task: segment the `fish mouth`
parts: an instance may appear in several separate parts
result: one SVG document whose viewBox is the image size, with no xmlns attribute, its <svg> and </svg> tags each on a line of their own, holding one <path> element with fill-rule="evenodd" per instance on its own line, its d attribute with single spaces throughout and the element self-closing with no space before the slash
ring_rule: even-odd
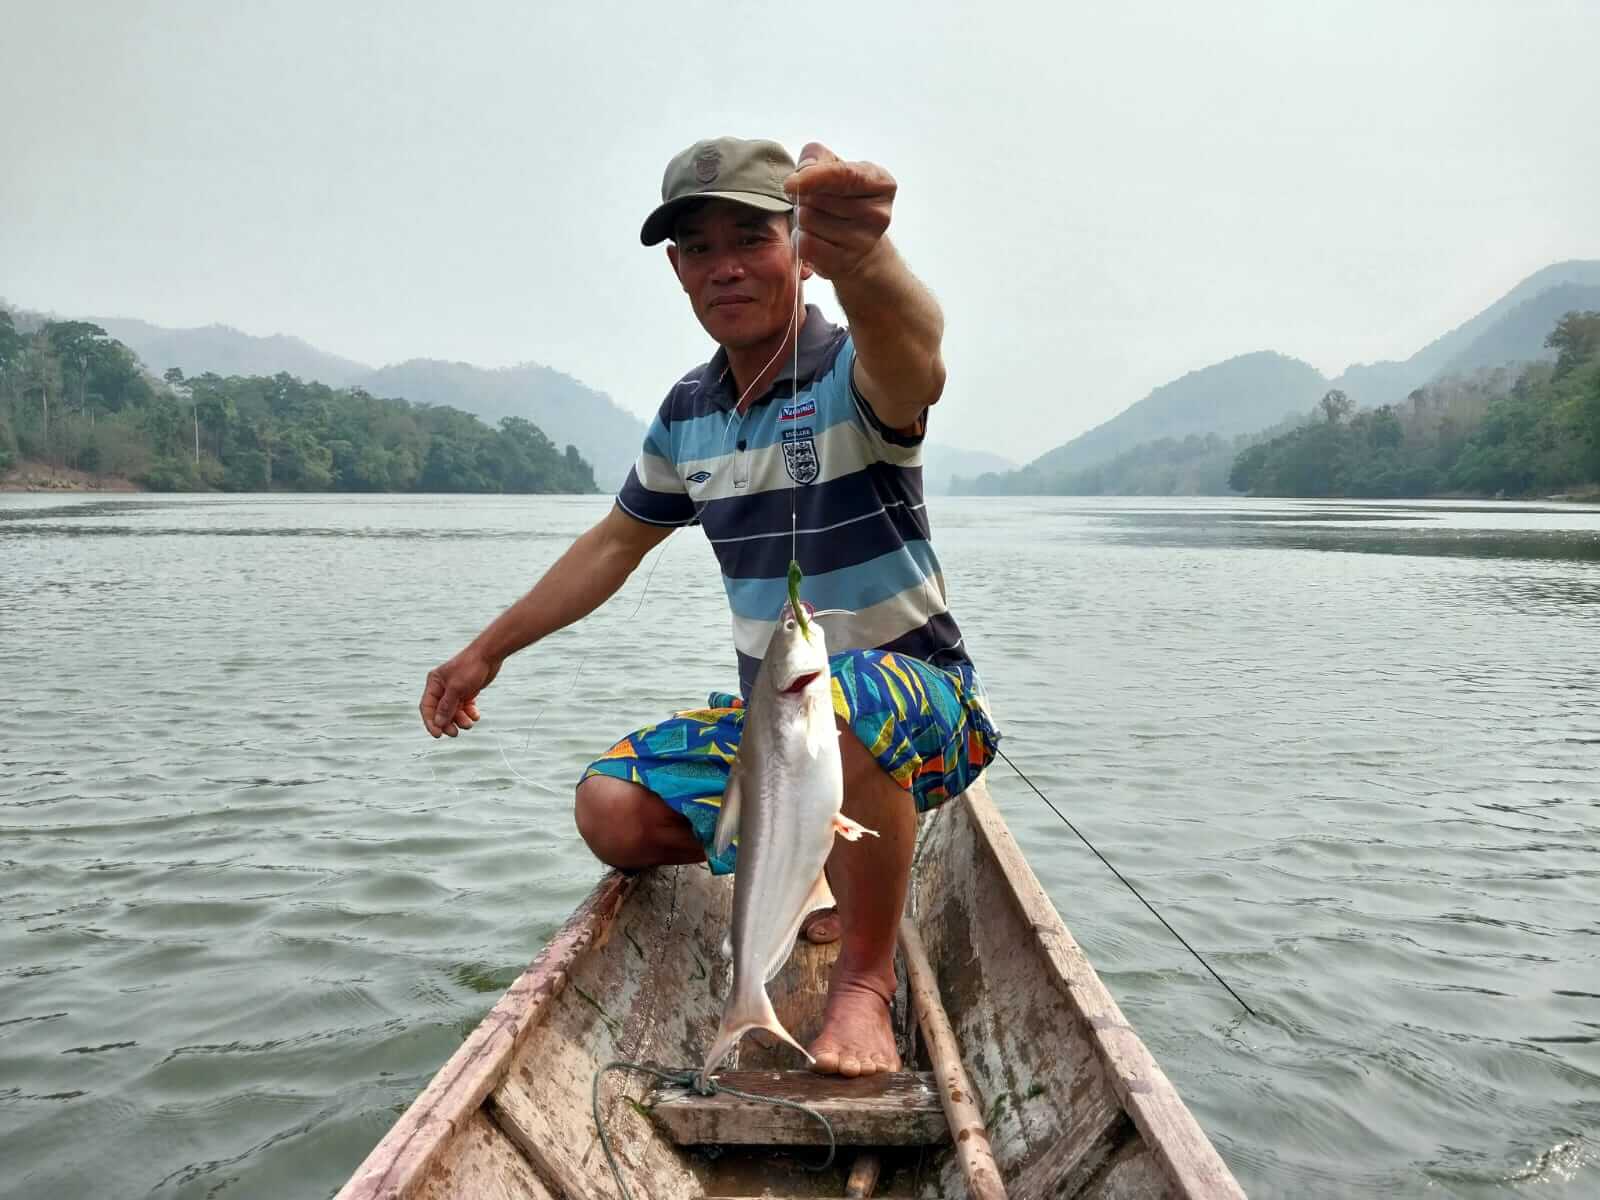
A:
<svg viewBox="0 0 1600 1200">
<path fill-rule="evenodd" d="M 782 689 L 783 694 L 795 695 L 801 693 L 806 687 L 820 676 L 821 671 L 813 671 L 799 676 L 786 687 Z"/>
</svg>

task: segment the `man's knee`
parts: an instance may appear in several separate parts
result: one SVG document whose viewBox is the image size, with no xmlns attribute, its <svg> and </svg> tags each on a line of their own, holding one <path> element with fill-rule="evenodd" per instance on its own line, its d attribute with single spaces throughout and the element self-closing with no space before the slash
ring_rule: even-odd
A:
<svg viewBox="0 0 1600 1200">
<path fill-rule="evenodd" d="M 576 790 L 575 817 L 579 833 L 596 857 L 610 866 L 629 868 L 639 866 L 639 833 L 638 810 L 644 791 L 639 785 L 602 775 L 591 775 L 580 782 Z"/>
</svg>

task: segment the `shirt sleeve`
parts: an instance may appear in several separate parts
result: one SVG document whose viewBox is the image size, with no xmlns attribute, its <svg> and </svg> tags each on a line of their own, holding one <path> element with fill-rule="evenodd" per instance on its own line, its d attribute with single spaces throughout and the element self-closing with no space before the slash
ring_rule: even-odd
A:
<svg viewBox="0 0 1600 1200">
<path fill-rule="evenodd" d="M 617 496 L 617 504 L 632 517 L 646 523 L 661 526 L 680 526 L 692 524 L 698 515 L 677 468 L 669 427 L 659 411 L 648 430 L 639 456 Z"/>
<path fill-rule="evenodd" d="M 841 373 L 841 381 L 848 389 L 857 421 L 883 460 L 901 466 L 920 465 L 922 444 L 926 435 L 927 413 L 925 408 L 911 432 L 894 429 L 883 422 L 857 387 L 854 374 L 855 354 L 853 339 L 848 337 L 834 364 L 834 371 Z"/>
</svg>

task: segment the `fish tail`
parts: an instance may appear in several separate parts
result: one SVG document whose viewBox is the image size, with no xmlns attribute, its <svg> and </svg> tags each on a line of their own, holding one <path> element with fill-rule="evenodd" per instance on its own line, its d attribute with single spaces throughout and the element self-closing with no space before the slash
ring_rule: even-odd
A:
<svg viewBox="0 0 1600 1200">
<path fill-rule="evenodd" d="M 762 1029 L 775 1036 L 801 1053 L 810 1064 L 814 1062 L 813 1057 L 791 1036 L 778 1019 L 764 986 L 759 985 L 735 999 L 725 1011 L 711 1050 L 707 1056 L 698 1077 L 698 1083 L 703 1089 L 712 1072 L 738 1043 L 744 1034 L 754 1029 Z"/>
</svg>

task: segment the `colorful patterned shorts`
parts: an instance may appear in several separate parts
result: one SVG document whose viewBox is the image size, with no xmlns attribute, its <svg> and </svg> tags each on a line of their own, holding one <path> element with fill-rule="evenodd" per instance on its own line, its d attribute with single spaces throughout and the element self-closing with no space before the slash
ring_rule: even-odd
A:
<svg viewBox="0 0 1600 1200">
<path fill-rule="evenodd" d="M 945 670 L 905 655 L 875 650 L 854 650 L 831 656 L 833 708 L 894 781 L 912 793 L 919 814 L 962 792 L 992 759 L 999 736 L 990 719 L 976 672 L 968 665 Z M 739 744 L 745 712 L 741 698 L 727 693 L 711 693 L 707 708 L 676 713 L 665 721 L 626 736 L 585 770 L 584 777 L 604 775 L 641 784 L 688 819 L 706 849 L 713 873 L 732 872 L 738 848 L 734 847 L 718 859 L 711 851 L 721 798 Z"/>
</svg>

